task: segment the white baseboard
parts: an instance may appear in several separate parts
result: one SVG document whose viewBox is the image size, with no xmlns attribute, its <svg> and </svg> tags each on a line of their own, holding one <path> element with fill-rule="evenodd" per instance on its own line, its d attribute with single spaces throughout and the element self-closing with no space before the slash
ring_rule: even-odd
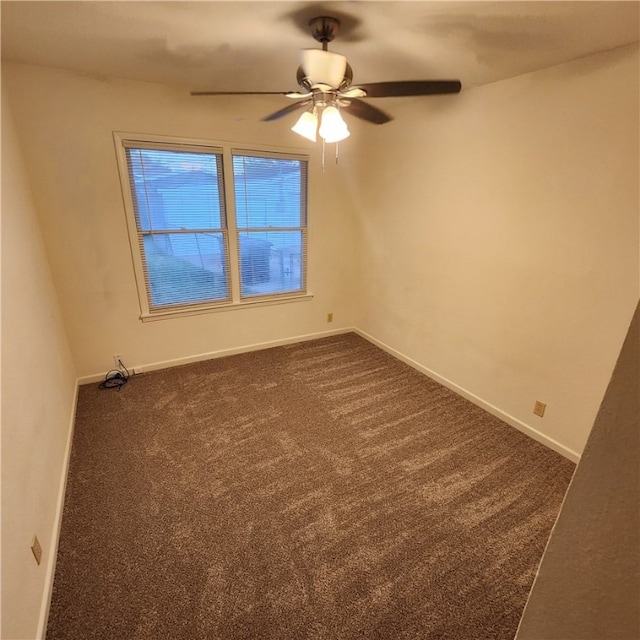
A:
<svg viewBox="0 0 640 640">
<path fill-rule="evenodd" d="M 140 370 L 148 372 L 206 360 L 275 347 L 347 333 L 356 331 L 352 327 L 343 328 L 269 341 L 232 348 L 220 350 L 152 363 L 142 363 L 129 367 L 129 371 Z M 104 379 L 105 373 L 81 377 L 78 381 L 80 385 L 98 382 Z"/>
<path fill-rule="evenodd" d="M 44 588 L 37 631 L 37 639 L 44 639 L 46 632 L 51 602 L 61 528 L 68 476 L 75 423 L 79 384 L 78 380 L 76 380 L 71 409 L 70 422 L 64 456 L 62 472 L 60 481 L 53 527 L 47 562 Z"/>
<path fill-rule="evenodd" d="M 435 381 L 475 404 L 526 435 L 546 446 L 572 461 L 576 463 L 580 461 L 580 454 L 572 450 L 511 415 L 507 413 L 476 395 L 419 363 L 411 358 L 357 328 L 353 331 L 373 344 L 419 371 Z"/>
</svg>

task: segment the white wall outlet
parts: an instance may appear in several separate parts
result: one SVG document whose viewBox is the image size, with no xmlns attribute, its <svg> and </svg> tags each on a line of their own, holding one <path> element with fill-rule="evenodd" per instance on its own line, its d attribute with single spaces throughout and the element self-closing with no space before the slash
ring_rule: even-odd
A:
<svg viewBox="0 0 640 640">
<path fill-rule="evenodd" d="M 546 404 L 540 401 L 536 401 L 534 406 L 533 413 L 539 417 L 543 417 L 545 412 L 546 406 Z"/>
<path fill-rule="evenodd" d="M 120 368 L 121 364 L 121 355 L 119 354 L 114 354 L 113 356 L 114 364 L 115 368 Z"/>
</svg>

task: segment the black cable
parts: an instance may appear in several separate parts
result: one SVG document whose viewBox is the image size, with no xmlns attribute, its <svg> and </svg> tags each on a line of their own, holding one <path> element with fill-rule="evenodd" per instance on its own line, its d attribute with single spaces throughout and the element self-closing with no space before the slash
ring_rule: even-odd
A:
<svg viewBox="0 0 640 640">
<path fill-rule="evenodd" d="M 118 365 L 124 369 L 125 373 L 123 373 L 119 368 L 108 371 L 103 381 L 98 385 L 100 390 L 117 388 L 118 390 L 128 382 L 130 375 L 128 370 L 121 360 L 122 359 L 118 359 Z"/>
</svg>

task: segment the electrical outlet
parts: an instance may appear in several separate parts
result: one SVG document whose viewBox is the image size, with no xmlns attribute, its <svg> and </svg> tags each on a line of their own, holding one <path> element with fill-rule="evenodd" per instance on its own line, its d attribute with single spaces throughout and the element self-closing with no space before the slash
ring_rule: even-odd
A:
<svg viewBox="0 0 640 640">
<path fill-rule="evenodd" d="M 116 368 L 120 368 L 121 364 L 121 355 L 119 354 L 114 354 L 113 356 L 114 364 Z"/>
<path fill-rule="evenodd" d="M 545 412 L 546 406 L 546 404 L 540 401 L 536 401 L 534 406 L 533 413 L 539 417 L 543 417 Z"/>
<path fill-rule="evenodd" d="M 42 549 L 37 536 L 34 535 L 33 541 L 31 547 L 32 552 L 37 563 L 39 565 L 41 564 L 42 554 Z"/>
<path fill-rule="evenodd" d="M 333 322 L 333 313 L 328 313 L 327 316 L 327 322 L 329 323 Z"/>
</svg>

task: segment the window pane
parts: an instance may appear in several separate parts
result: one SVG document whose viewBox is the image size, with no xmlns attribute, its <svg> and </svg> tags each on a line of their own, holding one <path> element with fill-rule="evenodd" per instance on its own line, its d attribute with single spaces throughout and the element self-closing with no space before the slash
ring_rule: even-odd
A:
<svg viewBox="0 0 640 640">
<path fill-rule="evenodd" d="M 272 231 L 246 232 L 239 232 L 240 267 L 241 275 L 241 296 L 246 297 L 301 291 L 304 287 L 304 244 L 302 231 Z"/>
<path fill-rule="evenodd" d="M 303 160 L 268 156 L 260 157 L 233 154 L 235 206 L 240 268 L 240 290 L 242 298 L 304 291 L 305 283 L 306 195 L 307 162 Z"/>
<path fill-rule="evenodd" d="M 186 152 L 129 148 L 127 152 L 129 161 L 129 171 L 139 228 L 143 231 L 180 229 L 221 229 L 223 225 L 223 216 L 221 210 L 219 179 L 220 172 L 219 165 L 220 159 L 217 154 L 192 153 Z"/>
<path fill-rule="evenodd" d="M 147 281 L 151 306 L 156 307 L 179 304 L 200 303 L 210 301 L 221 301 L 229 298 L 227 275 L 225 266 L 226 260 L 224 239 L 222 233 L 186 233 L 170 234 L 145 234 L 142 239 L 147 272 Z"/>
<path fill-rule="evenodd" d="M 300 227 L 304 225 L 303 177 L 303 169 L 306 164 L 299 160 L 255 157 L 234 155 L 233 160 L 236 209 L 236 222 L 238 229 L 265 228 L 281 228 Z"/>
</svg>

